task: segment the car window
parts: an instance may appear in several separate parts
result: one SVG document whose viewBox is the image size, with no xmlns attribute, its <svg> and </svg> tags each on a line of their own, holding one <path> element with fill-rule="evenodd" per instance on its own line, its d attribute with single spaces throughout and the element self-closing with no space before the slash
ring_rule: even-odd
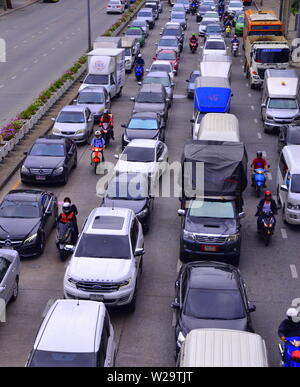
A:
<svg viewBox="0 0 300 387">
<path fill-rule="evenodd" d="M 154 152 L 155 153 L 153 148 L 147 148 L 139 147 L 127 146 L 119 159 L 124 160 L 131 162 L 153 162 L 155 158 Z"/>
<path fill-rule="evenodd" d="M 136 249 L 137 243 L 137 235 L 136 230 L 133 224 L 131 229 L 130 236 L 132 249 L 133 253 Z"/>
<path fill-rule="evenodd" d="M 84 115 L 83 112 L 78 112 L 65 111 L 61 112 L 57 118 L 56 122 L 61 123 L 84 123 L 85 121 Z"/>
<path fill-rule="evenodd" d="M 65 154 L 64 144 L 44 143 L 37 143 L 35 144 L 34 144 L 30 151 L 29 155 L 32 156 L 38 156 L 59 157 L 63 157 Z"/>
<path fill-rule="evenodd" d="M 225 46 L 224 42 L 220 41 L 207 41 L 206 46 L 205 44 L 205 49 L 220 50 L 225 50 Z"/>
<path fill-rule="evenodd" d="M 131 119 L 128 125 L 128 129 L 138 129 L 157 130 L 158 128 L 157 121 L 154 119 L 144 119 L 135 118 Z"/>
<path fill-rule="evenodd" d="M 2 282 L 6 274 L 11 263 L 10 261 L 5 258 L 0 256 L 0 283 Z"/>
<path fill-rule="evenodd" d="M 4 200 L 0 205 L 0 217 L 7 218 L 21 218 L 28 219 L 39 218 L 40 216 L 39 204 L 37 202 L 23 201 L 25 202 L 17 201 Z"/>
<path fill-rule="evenodd" d="M 104 365 L 107 353 L 107 349 L 109 333 L 107 330 L 107 327 L 104 323 L 103 325 L 101 340 L 99 350 L 97 356 L 97 366 L 99 367 L 103 367 Z"/>
<path fill-rule="evenodd" d="M 50 196 L 46 194 L 43 194 L 41 198 L 41 203 L 44 211 L 46 210 L 49 204 L 50 200 Z"/>
</svg>

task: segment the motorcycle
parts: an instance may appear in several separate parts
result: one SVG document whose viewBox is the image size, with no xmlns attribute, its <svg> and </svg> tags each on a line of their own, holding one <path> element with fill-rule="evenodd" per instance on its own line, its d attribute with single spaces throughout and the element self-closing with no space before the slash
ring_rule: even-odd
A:
<svg viewBox="0 0 300 387">
<path fill-rule="evenodd" d="M 197 51 L 198 43 L 196 42 L 190 42 L 190 49 L 192 53 L 195 53 Z"/>
<path fill-rule="evenodd" d="M 260 234 L 263 239 L 266 246 L 268 246 L 270 242 L 271 238 L 274 233 L 275 223 L 275 219 L 273 214 L 270 210 L 269 212 L 263 212 L 260 217 L 260 221 L 258 229 L 259 234 Z"/>
<path fill-rule="evenodd" d="M 238 55 L 239 47 L 239 43 L 237 42 L 233 42 L 231 46 L 231 49 L 232 55 L 236 57 Z"/>
<path fill-rule="evenodd" d="M 296 336 L 292 337 L 287 337 L 284 344 L 284 348 L 283 349 L 282 344 L 279 344 L 279 350 L 281 358 L 281 365 L 284 367 L 300 367 L 300 338 L 299 336 Z"/>
<path fill-rule="evenodd" d="M 265 173 L 266 172 L 265 169 L 259 168 L 254 170 L 253 180 L 253 184 L 258 198 L 259 197 L 265 185 L 266 178 Z"/>
<path fill-rule="evenodd" d="M 106 146 L 108 145 L 112 136 L 112 134 L 113 126 L 108 122 L 101 122 L 99 126 L 100 126 L 101 130 L 100 128 L 102 134 L 105 141 Z"/>
<path fill-rule="evenodd" d="M 68 246 L 76 244 L 78 236 L 75 233 L 74 227 L 72 223 L 70 222 L 67 223 L 57 222 L 56 235 L 56 245 L 59 252 L 60 258 L 63 261 L 67 258 L 70 253 L 70 249 L 68 249 Z"/>
<path fill-rule="evenodd" d="M 135 68 L 135 75 L 136 79 L 138 82 L 142 81 L 144 73 L 144 67 L 141 65 L 136 65 Z"/>
<path fill-rule="evenodd" d="M 103 147 L 91 147 L 92 153 L 91 158 L 91 162 L 94 167 L 95 175 L 97 172 L 97 168 L 99 164 L 103 161 L 102 153 L 103 149 Z"/>
</svg>

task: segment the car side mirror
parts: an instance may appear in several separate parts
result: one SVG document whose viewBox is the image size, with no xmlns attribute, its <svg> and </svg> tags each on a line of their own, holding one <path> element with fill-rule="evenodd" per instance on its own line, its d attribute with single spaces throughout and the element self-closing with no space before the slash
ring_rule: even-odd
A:
<svg viewBox="0 0 300 387">
<path fill-rule="evenodd" d="M 178 209 L 177 213 L 178 213 L 179 216 L 185 216 L 186 212 L 184 209 Z"/>
<path fill-rule="evenodd" d="M 125 124 L 121 124 L 122 129 L 123 128 L 126 128 L 126 125 Z"/>
<path fill-rule="evenodd" d="M 135 101 L 135 97 L 131 97 L 130 99 L 131 101 Z"/>
<path fill-rule="evenodd" d="M 281 191 L 288 192 L 288 189 L 287 185 L 281 185 L 280 188 Z"/>
<path fill-rule="evenodd" d="M 77 99 L 73 99 L 73 102 L 77 102 Z"/>
<path fill-rule="evenodd" d="M 195 123 L 195 120 L 193 119 L 190 120 L 191 123 Z"/>
<path fill-rule="evenodd" d="M 176 301 L 174 302 L 172 302 L 171 307 L 171 308 L 175 309 L 179 309 L 180 308 L 180 304 Z"/>
<path fill-rule="evenodd" d="M 114 157 L 115 159 L 119 159 L 119 155 L 117 154 L 115 154 Z"/>
<path fill-rule="evenodd" d="M 249 303 L 248 309 L 250 313 L 253 312 L 257 311 L 256 310 L 256 305 Z"/>
<path fill-rule="evenodd" d="M 238 214 L 238 216 L 240 219 L 245 217 L 246 216 L 245 212 L 242 212 Z"/>
<path fill-rule="evenodd" d="M 28 151 L 24 151 L 23 153 L 26 157 L 28 155 Z"/>
<path fill-rule="evenodd" d="M 144 252 L 144 248 L 137 248 L 134 253 L 134 256 L 139 256 L 144 255 L 145 251 Z"/>
<path fill-rule="evenodd" d="M 53 117 L 51 117 L 51 121 L 55 121 L 55 118 Z"/>
<path fill-rule="evenodd" d="M 138 85 L 142 85 L 142 82 L 140 81 L 139 80 Z"/>
<path fill-rule="evenodd" d="M 4 291 L 5 289 L 6 291 L 6 285 L 2 286 L 0 288 L 0 293 Z"/>
<path fill-rule="evenodd" d="M 64 248 L 64 250 L 71 252 L 74 252 L 75 248 L 75 246 L 73 245 L 65 245 Z"/>
<path fill-rule="evenodd" d="M 146 69 L 146 72 L 150 72 L 150 69 Z"/>
<path fill-rule="evenodd" d="M 266 104 L 264 102 L 262 105 L 261 103 L 261 108 L 266 108 Z"/>
</svg>

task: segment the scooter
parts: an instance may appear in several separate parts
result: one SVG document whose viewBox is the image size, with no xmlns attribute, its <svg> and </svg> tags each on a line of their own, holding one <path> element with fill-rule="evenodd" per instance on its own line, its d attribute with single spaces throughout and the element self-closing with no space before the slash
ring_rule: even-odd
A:
<svg viewBox="0 0 300 387">
<path fill-rule="evenodd" d="M 59 252 L 60 258 L 63 261 L 67 258 L 71 251 L 68 248 L 68 246 L 76 244 L 78 236 L 75 233 L 74 227 L 72 223 L 70 222 L 67 223 L 57 222 L 56 233 L 56 245 Z"/>
<path fill-rule="evenodd" d="M 103 149 L 103 147 L 91 147 L 92 153 L 91 158 L 91 162 L 94 168 L 95 174 L 97 174 L 97 168 L 99 164 L 103 161 L 102 153 Z"/>
<path fill-rule="evenodd" d="M 190 42 L 190 49 L 192 53 L 196 53 L 198 45 L 198 43 L 196 42 Z"/>
<path fill-rule="evenodd" d="M 254 187 L 257 197 L 260 197 L 260 195 L 265 185 L 266 178 L 265 173 L 266 172 L 265 169 L 259 168 L 254 170 L 253 181 Z"/>
<path fill-rule="evenodd" d="M 267 247 L 270 243 L 271 238 L 274 233 L 275 223 L 275 219 L 273 214 L 274 213 L 270 211 L 268 212 L 264 212 L 262 213 L 258 231 L 264 241 L 264 242 Z"/>
<path fill-rule="evenodd" d="M 141 65 L 136 65 L 135 68 L 135 73 L 136 79 L 138 82 L 142 81 L 144 73 L 144 67 Z"/>
<path fill-rule="evenodd" d="M 239 49 L 239 43 L 237 42 L 233 42 L 231 46 L 231 49 L 232 55 L 236 57 L 238 55 Z"/>
<path fill-rule="evenodd" d="M 105 141 L 106 146 L 108 146 L 109 143 L 112 136 L 112 132 L 113 128 L 111 124 L 107 122 L 101 122 L 99 126 L 102 134 Z"/>
<path fill-rule="evenodd" d="M 278 345 L 281 358 L 281 365 L 284 367 L 300 367 L 300 338 L 299 336 L 296 336 L 292 337 L 287 337 L 284 344 L 284 348 L 281 343 Z"/>
</svg>

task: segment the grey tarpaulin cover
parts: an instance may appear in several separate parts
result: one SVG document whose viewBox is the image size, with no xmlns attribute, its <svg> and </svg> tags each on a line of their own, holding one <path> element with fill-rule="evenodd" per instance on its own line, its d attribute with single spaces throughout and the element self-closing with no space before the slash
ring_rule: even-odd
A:
<svg viewBox="0 0 300 387">
<path fill-rule="evenodd" d="M 204 141 L 198 140 L 188 140 L 185 145 L 182 158 L 182 173 L 183 193 L 182 197 L 187 199 L 197 196 L 196 167 L 197 162 L 204 162 L 204 196 L 241 197 L 247 185 L 247 164 L 248 160 L 246 150 L 244 144 L 239 142 Z"/>
</svg>

